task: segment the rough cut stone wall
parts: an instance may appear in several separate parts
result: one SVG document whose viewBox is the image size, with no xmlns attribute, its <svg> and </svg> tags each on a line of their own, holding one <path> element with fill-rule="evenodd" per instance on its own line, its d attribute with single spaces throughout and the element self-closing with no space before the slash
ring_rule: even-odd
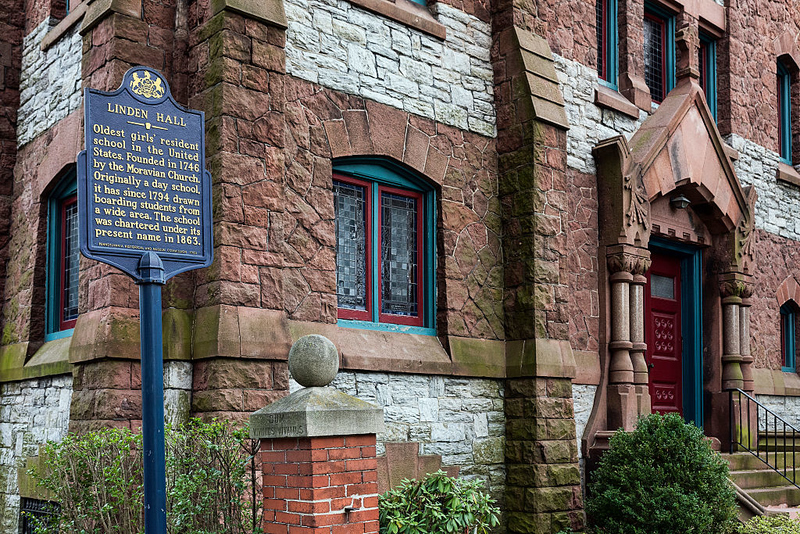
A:
<svg viewBox="0 0 800 534">
<path fill-rule="evenodd" d="M 286 47 L 286 73 L 332 89 L 354 94 L 452 126 L 491 137 L 495 135 L 495 117 L 493 93 L 492 68 L 489 59 L 491 36 L 489 24 L 447 5 L 438 3 L 431 6 L 438 21 L 447 28 L 447 36 L 444 41 L 412 29 L 405 25 L 356 7 L 344 0 L 290 0 L 285 3 L 289 24 Z"/>
<path fill-rule="evenodd" d="M 38 455 L 39 446 L 49 441 L 60 441 L 66 434 L 69 420 L 72 389 L 72 375 L 61 375 L 51 377 L 19 382 L 8 383 L 0 385 L 0 532 L 7 534 L 16 534 L 19 511 L 19 491 L 17 483 L 17 474 L 19 469 L 24 469 L 26 458 Z"/>
<path fill-rule="evenodd" d="M 796 428 L 800 429 L 800 397 L 765 395 L 757 395 L 756 400 L 788 423 Z M 760 424 L 760 428 L 764 429 L 766 423 L 770 423 L 770 429 L 773 430 L 774 426 L 772 422 L 762 418 Z M 782 424 L 778 423 L 777 431 L 782 432 L 783 428 Z"/>
<path fill-rule="evenodd" d="M 40 24 L 24 38 L 20 87 L 21 91 L 18 115 L 18 145 L 24 145 L 79 107 L 82 101 L 81 86 L 81 72 L 82 42 L 77 25 L 46 50 L 41 50 L 41 41 L 57 20 L 49 18 Z"/>
<path fill-rule="evenodd" d="M 503 410 L 504 389 L 501 381 L 485 379 L 474 379 L 402 374 L 340 372 L 332 386 L 346 393 L 383 407 L 386 431 L 378 436 L 378 455 L 385 453 L 382 442 L 420 442 L 420 454 L 441 455 L 443 466 L 459 466 L 461 476 L 482 479 L 495 498 L 502 499 L 505 483 L 503 456 L 505 437 L 505 420 Z M 292 391 L 300 387 L 292 380 Z"/>
<path fill-rule="evenodd" d="M 647 113 L 640 110 L 639 120 L 635 120 L 626 115 L 612 110 L 599 107 L 594 103 L 598 77 L 596 69 L 554 54 L 555 64 L 570 126 L 567 135 L 567 166 L 580 172 L 594 175 L 596 171 L 592 149 L 599 141 L 622 134 L 629 139 L 647 117 Z"/>
</svg>

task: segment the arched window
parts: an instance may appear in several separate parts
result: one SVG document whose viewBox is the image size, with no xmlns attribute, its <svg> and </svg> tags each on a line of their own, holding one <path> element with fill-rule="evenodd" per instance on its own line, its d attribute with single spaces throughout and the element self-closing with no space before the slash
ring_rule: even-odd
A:
<svg viewBox="0 0 800 534">
<path fill-rule="evenodd" d="M 788 372 L 796 372 L 796 331 L 797 305 L 792 301 L 787 301 L 780 309 L 781 329 L 782 370 Z"/>
<path fill-rule="evenodd" d="M 435 334 L 435 192 L 429 184 L 403 167 L 383 160 L 346 159 L 335 163 L 333 173 L 333 183 L 335 214 L 338 316 L 342 325 Z"/>
<path fill-rule="evenodd" d="M 46 310 L 46 340 L 57 339 L 71 334 L 78 315 L 79 258 L 77 190 L 76 174 L 73 170 L 65 176 L 50 195 L 48 200 Z"/>
<path fill-rule="evenodd" d="M 781 161 L 792 166 L 792 121 L 791 98 L 791 76 L 789 71 L 785 64 L 780 59 L 777 63 L 777 79 L 779 140 L 780 154 Z"/>
</svg>

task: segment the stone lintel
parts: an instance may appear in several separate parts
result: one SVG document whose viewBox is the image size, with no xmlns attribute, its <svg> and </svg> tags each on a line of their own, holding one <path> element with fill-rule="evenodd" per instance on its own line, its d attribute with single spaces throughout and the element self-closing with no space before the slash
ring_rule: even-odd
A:
<svg viewBox="0 0 800 534">
<path fill-rule="evenodd" d="M 800 173 L 793 167 L 783 162 L 779 162 L 778 168 L 776 174 L 776 179 L 779 181 L 790 184 L 794 186 L 800 186 Z"/>
<path fill-rule="evenodd" d="M 142 16 L 142 0 L 94 0 L 87 4 L 86 11 L 80 29 L 80 34 L 84 35 L 102 21 L 104 18 L 113 13 L 120 13 L 140 20 Z"/>
<path fill-rule="evenodd" d="M 613 110 L 624 114 L 634 119 L 639 119 L 639 108 L 616 90 L 598 83 L 595 89 L 595 104 L 600 107 Z"/>
<path fill-rule="evenodd" d="M 792 372 L 785 372 L 780 369 L 775 369 L 755 368 L 753 371 L 754 389 L 756 395 L 770 395 L 800 397 L 800 376 Z"/>
<path fill-rule="evenodd" d="M 286 315 L 283 311 L 222 305 L 216 305 L 198 309 L 195 313 L 194 336 L 192 344 L 192 356 L 195 360 L 199 359 L 221 357 L 238 357 L 263 359 L 286 360 L 291 346 Z"/>
<path fill-rule="evenodd" d="M 565 378 L 572 379 L 577 376 L 577 372 L 574 354 L 568 340 L 541 339 L 529 339 L 507 342 L 506 350 L 507 360 L 507 377 L 513 378 L 530 376 L 552 378 Z"/>
<path fill-rule="evenodd" d="M 290 438 L 376 434 L 384 431 L 383 409 L 365 401 L 356 398 L 330 387 L 314 387 L 302 389 L 259 410 L 250 416 L 250 436 L 255 439 Z"/>
<path fill-rule="evenodd" d="M 229 11 L 237 13 L 257 21 L 283 29 L 287 29 L 287 21 L 282 0 L 211 0 L 212 13 L 215 15 L 223 11 Z"/>
</svg>

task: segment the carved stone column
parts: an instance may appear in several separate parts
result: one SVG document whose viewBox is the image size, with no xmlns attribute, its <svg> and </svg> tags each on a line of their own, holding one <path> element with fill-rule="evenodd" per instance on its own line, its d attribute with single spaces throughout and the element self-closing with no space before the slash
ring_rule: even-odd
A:
<svg viewBox="0 0 800 534">
<path fill-rule="evenodd" d="M 744 389 L 744 379 L 742 371 L 742 363 L 741 342 L 742 338 L 741 321 L 742 317 L 741 312 L 742 296 L 745 292 L 746 286 L 740 273 L 726 273 L 721 276 L 721 285 L 720 289 L 722 301 L 723 333 L 722 378 L 722 390 Z"/>
<path fill-rule="evenodd" d="M 752 288 L 751 284 L 745 283 L 742 295 L 742 300 L 739 311 L 740 317 L 739 323 L 740 333 L 740 353 L 742 358 L 741 363 L 743 382 L 743 390 L 751 394 L 754 392 L 754 385 L 752 367 L 754 359 L 750 351 L 750 339 L 749 312 L 751 304 Z"/>
<path fill-rule="evenodd" d="M 649 412 L 650 406 L 647 384 L 647 368 L 644 359 L 644 306 L 643 291 L 645 280 L 644 274 L 650 263 L 648 250 L 623 245 L 608 248 L 607 262 L 609 273 L 611 311 L 609 353 L 610 353 L 608 411 L 609 428 L 621 428 L 631 431 L 644 408 Z"/>
</svg>

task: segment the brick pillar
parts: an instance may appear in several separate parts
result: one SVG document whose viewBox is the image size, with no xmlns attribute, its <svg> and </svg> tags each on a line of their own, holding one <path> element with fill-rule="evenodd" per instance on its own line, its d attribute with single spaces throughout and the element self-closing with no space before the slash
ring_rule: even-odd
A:
<svg viewBox="0 0 800 534">
<path fill-rule="evenodd" d="M 262 439 L 260 445 L 263 477 L 264 505 L 264 530 L 269 534 L 301 533 L 328 534 L 370 534 L 379 532 L 378 511 L 376 443 L 375 434 L 344 436 L 296 438 Z"/>
<path fill-rule="evenodd" d="M 264 498 L 264 531 L 269 534 L 375 534 L 379 533 L 376 445 L 376 434 L 384 430 L 383 409 L 327 386 L 338 373 L 339 354 L 332 342 L 323 336 L 309 335 L 299 339 L 289 352 L 288 365 L 293 378 L 300 384 L 306 387 L 259 410 L 250 416 L 251 437 L 260 440 Z"/>
</svg>

